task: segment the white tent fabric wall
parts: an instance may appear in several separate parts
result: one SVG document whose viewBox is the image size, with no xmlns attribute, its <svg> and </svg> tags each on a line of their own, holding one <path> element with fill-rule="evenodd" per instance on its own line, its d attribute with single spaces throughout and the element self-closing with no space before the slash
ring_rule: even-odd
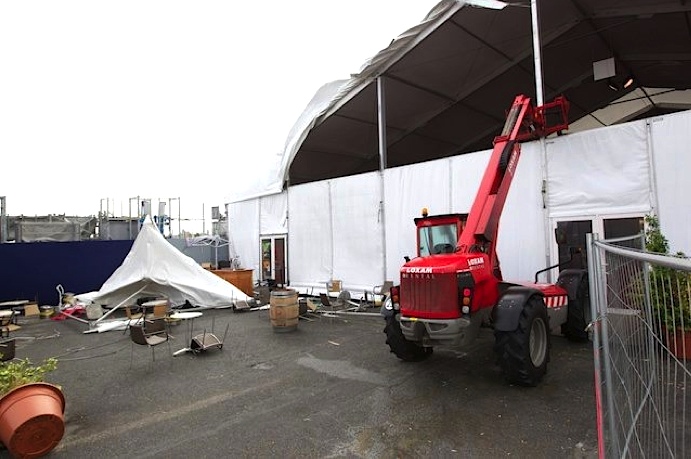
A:
<svg viewBox="0 0 691 459">
<path fill-rule="evenodd" d="M 545 225 L 544 221 L 545 217 L 542 205 L 542 182 L 541 153 L 538 141 L 522 144 L 521 155 L 500 221 L 497 250 L 504 279 L 520 281 L 532 280 L 535 272 L 546 267 Z M 471 193 L 474 199 L 479 182 Z M 479 170 L 483 171 L 489 158 L 485 162 Z"/>
<path fill-rule="evenodd" d="M 229 239 L 235 250 L 242 268 L 254 270 L 253 278 L 259 280 L 261 257 L 259 246 L 260 224 L 260 199 L 256 198 L 227 205 L 228 217 L 228 227 Z"/>
<path fill-rule="evenodd" d="M 280 193 L 272 195 L 260 197 L 260 235 L 274 235 L 287 233 L 288 229 L 287 212 L 288 212 L 287 193 Z"/>
<path fill-rule="evenodd" d="M 458 156 L 451 159 L 451 185 L 450 192 L 452 207 L 458 213 L 468 213 L 474 201 L 492 150 L 490 149 L 475 153 Z M 523 160 L 518 163 L 518 167 L 521 167 Z"/>
<path fill-rule="evenodd" d="M 289 216 L 289 240 L 288 255 L 291 286 L 316 287 L 325 287 L 325 282 L 333 277 L 333 240 L 331 196 L 329 180 L 290 187 L 288 200 Z"/>
<path fill-rule="evenodd" d="M 331 180 L 331 201 L 333 217 L 333 278 L 342 280 L 344 288 L 352 291 L 371 290 L 373 286 L 382 283 L 384 274 L 383 267 L 384 253 L 382 233 L 383 223 L 380 212 L 381 181 L 379 173 L 368 173 L 355 176 Z"/>
<path fill-rule="evenodd" d="M 563 136 L 550 141 L 547 158 L 548 164 L 548 203 L 551 217 L 580 216 L 642 212 L 647 212 L 651 209 L 650 196 L 650 172 L 648 150 L 648 140 L 644 120 L 625 124 Z"/>
<path fill-rule="evenodd" d="M 380 280 L 386 249 L 386 277 L 397 282 L 404 255 L 414 256 L 416 240 L 413 220 L 425 206 L 434 214 L 469 212 L 490 153 L 485 151 L 413 165 L 387 169 L 384 174 L 386 225 L 386 248 L 379 247 L 382 236 L 378 213 L 380 196 L 378 172 L 294 186 L 287 191 L 290 220 L 288 239 L 289 264 L 291 285 L 322 287 L 327 279 L 341 278 L 346 288 L 369 287 Z M 691 233 L 685 230 L 691 225 L 691 211 L 687 195 L 686 177 L 691 176 L 691 156 L 679 154 L 691 138 L 691 111 L 656 118 L 649 122 L 641 121 L 552 138 L 546 140 L 548 185 L 547 206 L 549 219 L 638 213 L 649 214 L 658 200 L 661 225 L 673 249 L 691 252 Z M 539 141 L 522 144 L 522 154 L 500 224 L 498 248 L 503 275 L 506 279 L 531 280 L 536 271 L 545 267 L 551 234 L 546 239 L 542 192 L 541 152 Z M 247 242 L 257 251 L 259 236 L 256 230 L 254 240 Z M 229 205 L 231 209 L 250 205 L 248 201 Z M 234 214 L 247 215 L 247 210 L 233 210 Z M 651 171 L 654 164 L 654 182 Z"/>
<path fill-rule="evenodd" d="M 413 219 L 420 216 L 422 207 L 427 207 L 431 214 L 445 214 L 451 212 L 450 181 L 451 159 L 447 158 L 419 164 L 388 169 L 385 172 L 385 199 L 387 251 L 387 265 L 386 269 L 388 280 L 398 282 L 400 267 L 404 261 L 404 256 L 414 257 L 416 253 L 417 238 Z"/>
<path fill-rule="evenodd" d="M 400 268 L 406 255 L 412 257 L 416 252 L 416 234 L 413 219 L 419 217 L 422 207 L 427 207 L 431 214 L 458 213 L 469 213 L 491 153 L 486 151 L 386 170 L 387 268 L 387 278 L 396 282 L 400 280 Z M 540 159 L 538 145 L 524 144 L 521 156 L 500 223 L 500 233 L 497 247 L 504 277 L 508 279 L 531 280 L 534 272 L 544 267 L 546 254 L 542 208 Z"/>
<path fill-rule="evenodd" d="M 689 196 L 689 179 L 691 175 L 691 156 L 688 151 L 691 140 L 691 112 L 688 111 L 652 119 L 650 123 L 651 131 L 654 174 L 661 230 L 668 240 L 671 252 L 683 251 L 687 256 L 691 254 L 691 200 Z"/>
</svg>

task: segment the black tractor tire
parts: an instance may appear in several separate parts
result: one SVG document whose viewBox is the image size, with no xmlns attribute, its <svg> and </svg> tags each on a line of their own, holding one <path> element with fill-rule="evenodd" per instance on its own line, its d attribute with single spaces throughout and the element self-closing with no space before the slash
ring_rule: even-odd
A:
<svg viewBox="0 0 691 459">
<path fill-rule="evenodd" d="M 586 328 L 589 322 L 590 310 L 589 289 L 587 276 L 584 276 L 578 287 L 575 300 L 570 298 L 567 313 L 567 321 L 561 327 L 562 334 L 570 341 L 575 342 L 587 342 L 589 338 Z"/>
<path fill-rule="evenodd" d="M 410 341 L 405 338 L 401 329 L 397 314 L 386 318 L 386 324 L 384 331 L 387 337 L 386 342 L 390 348 L 390 352 L 394 353 L 399 359 L 408 362 L 417 362 L 422 361 L 429 357 L 432 353 L 432 348 L 420 346 Z"/>
<path fill-rule="evenodd" d="M 495 331 L 495 344 L 494 348 L 499 366 L 508 382 L 523 386 L 537 386 L 545 374 L 550 355 L 550 337 L 547 311 L 543 300 L 538 296 L 534 296 L 529 299 L 521 313 L 517 329 L 513 331 Z"/>
</svg>

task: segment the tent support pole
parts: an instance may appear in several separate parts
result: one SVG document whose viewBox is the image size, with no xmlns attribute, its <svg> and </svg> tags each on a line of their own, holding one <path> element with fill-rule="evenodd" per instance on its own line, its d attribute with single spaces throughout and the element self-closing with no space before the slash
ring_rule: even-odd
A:
<svg viewBox="0 0 691 459">
<path fill-rule="evenodd" d="M 551 266 L 550 256 L 552 239 L 550 235 L 549 205 L 548 194 L 548 175 L 547 164 L 546 141 L 544 137 L 540 137 L 539 141 L 541 172 L 542 177 L 541 188 L 543 207 L 543 223 L 545 243 L 545 266 Z M 537 0 L 531 0 L 531 13 L 535 79 L 536 91 L 536 105 L 540 106 L 544 104 L 544 87 L 539 24 Z M 551 282 L 552 273 L 549 270 L 546 274 L 547 278 L 547 282 Z"/>
<path fill-rule="evenodd" d="M 114 311 L 118 309 L 137 295 L 142 292 L 145 288 L 149 286 L 148 282 L 147 284 L 142 287 L 137 291 L 118 304 L 117 306 L 113 308 L 95 321 L 95 323 L 98 323 L 114 312 Z"/>
<path fill-rule="evenodd" d="M 385 182 L 384 178 L 387 165 L 386 110 L 385 86 L 384 85 L 383 76 L 379 75 L 377 79 L 378 123 L 378 142 L 380 162 L 380 167 L 379 171 L 380 179 L 380 204 L 379 213 L 380 213 L 383 262 L 382 278 L 382 282 L 386 281 L 387 277 L 387 256 L 386 233 L 385 204 Z"/>
</svg>

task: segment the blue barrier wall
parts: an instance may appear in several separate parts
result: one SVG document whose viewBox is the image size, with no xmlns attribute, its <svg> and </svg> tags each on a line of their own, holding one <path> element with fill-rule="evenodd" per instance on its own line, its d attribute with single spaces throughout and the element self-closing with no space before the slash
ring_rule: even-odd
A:
<svg viewBox="0 0 691 459">
<path fill-rule="evenodd" d="M 130 240 L 66 242 L 9 243 L 0 244 L 0 301 L 20 299 L 36 300 L 40 304 L 57 305 L 59 300 L 56 288 L 58 284 L 62 285 L 65 292 L 82 293 L 98 290 L 102 285 L 121 264 L 129 252 L 134 241 Z"/>
<path fill-rule="evenodd" d="M 43 305 L 57 305 L 59 300 L 56 286 L 62 284 L 64 291 L 78 294 L 99 290 L 102 285 L 122 263 L 132 247 L 134 240 L 95 240 L 76 242 L 50 242 L 10 243 L 0 244 L 0 302 L 21 299 L 34 300 Z M 187 246 L 184 239 L 167 239 L 170 243 L 184 254 L 199 262 L 210 262 L 214 264 L 221 260 L 228 260 L 228 247 L 216 249 L 208 246 Z"/>
</svg>

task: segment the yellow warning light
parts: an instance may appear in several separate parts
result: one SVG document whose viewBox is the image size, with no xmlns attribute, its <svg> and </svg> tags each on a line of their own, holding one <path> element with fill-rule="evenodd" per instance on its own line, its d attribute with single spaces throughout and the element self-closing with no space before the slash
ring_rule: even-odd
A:
<svg viewBox="0 0 691 459">
<path fill-rule="evenodd" d="M 421 213 L 423 215 L 421 216 L 426 218 L 428 215 L 428 209 L 427 207 L 423 207 Z"/>
</svg>

